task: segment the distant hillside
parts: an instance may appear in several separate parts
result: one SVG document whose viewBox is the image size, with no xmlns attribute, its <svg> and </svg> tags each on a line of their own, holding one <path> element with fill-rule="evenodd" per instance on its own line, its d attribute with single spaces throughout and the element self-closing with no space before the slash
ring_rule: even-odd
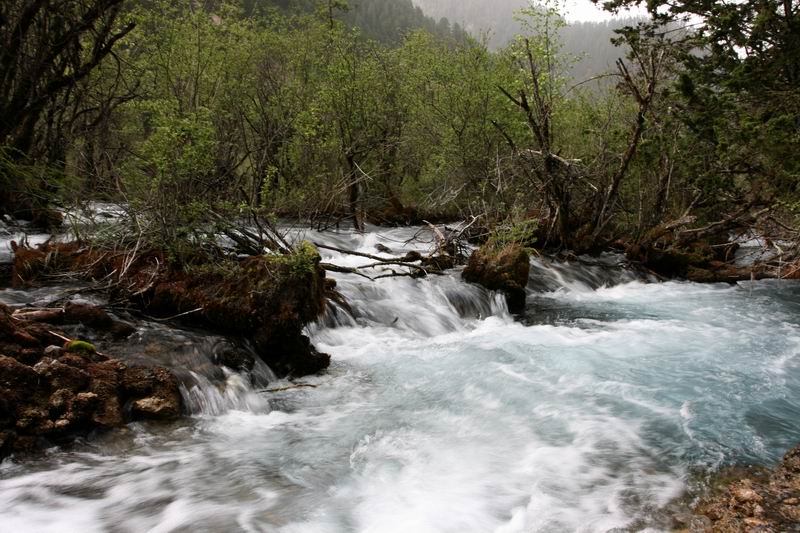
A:
<svg viewBox="0 0 800 533">
<path fill-rule="evenodd" d="M 464 38 L 465 32 L 458 23 L 451 25 L 448 20 L 437 17 L 433 18 L 426 15 L 420 7 L 414 5 L 412 0 L 349 0 L 349 10 L 341 16 L 348 23 L 361 29 L 366 36 L 387 44 L 398 44 L 410 30 L 423 28 L 442 37 L 453 37 L 459 40 Z"/>
<path fill-rule="evenodd" d="M 501 46 L 508 42 L 518 31 L 518 26 L 513 19 L 513 13 L 523 7 L 528 7 L 529 3 L 525 0 L 413 0 L 428 15 L 437 19 L 445 18 L 452 22 L 457 22 L 475 36 L 483 34 L 491 29 L 490 44 L 495 47 Z"/>
<path fill-rule="evenodd" d="M 460 23 L 465 30 L 476 36 L 488 35 L 490 48 L 499 48 L 505 45 L 520 32 L 520 25 L 514 18 L 515 12 L 531 4 L 525 0 L 413 0 L 428 15 L 435 18 L 446 18 L 451 22 Z M 629 18 L 615 19 L 605 22 L 574 22 L 560 31 L 565 52 L 580 58 L 571 70 L 571 75 L 578 80 L 601 73 L 613 65 L 615 60 L 624 55 L 624 51 L 611 44 L 610 39 L 615 35 L 614 30 L 633 23 L 637 20 Z"/>
<path fill-rule="evenodd" d="M 448 21 L 426 15 L 421 8 L 417 6 L 410 0 L 347 0 L 347 9 L 343 11 L 337 10 L 337 17 L 350 26 L 359 28 L 365 37 L 390 45 L 398 45 L 409 31 L 417 29 L 425 29 L 432 33 L 441 37 L 463 40 L 469 34 L 458 24 L 452 24 Z M 309 12 L 327 5 L 326 0 L 245 0 L 245 9 L 249 12 L 271 8 L 292 12 Z"/>
</svg>

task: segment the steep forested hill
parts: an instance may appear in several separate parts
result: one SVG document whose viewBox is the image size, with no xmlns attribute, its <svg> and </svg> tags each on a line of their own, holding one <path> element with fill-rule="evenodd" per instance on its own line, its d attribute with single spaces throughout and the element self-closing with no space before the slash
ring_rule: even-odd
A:
<svg viewBox="0 0 800 533">
<path fill-rule="evenodd" d="M 467 32 L 458 24 L 452 24 L 446 19 L 426 15 L 420 7 L 415 5 L 411 0 L 354 0 L 342 1 L 330 0 L 330 4 L 341 7 L 334 7 L 335 16 L 351 26 L 359 28 L 364 36 L 389 45 L 397 45 L 410 30 L 423 29 L 441 37 L 453 37 L 460 40 L 467 36 Z M 245 5 L 248 12 L 272 7 L 291 12 L 308 12 L 318 9 L 326 10 L 329 6 L 328 0 L 246 0 Z"/>
<path fill-rule="evenodd" d="M 466 31 L 476 36 L 488 36 L 490 48 L 498 48 L 504 46 L 520 32 L 520 26 L 514 17 L 515 12 L 531 4 L 526 0 L 494 0 L 490 2 L 485 0 L 413 0 L 428 15 L 435 18 L 445 17 L 452 23 L 460 23 Z M 614 63 L 615 59 L 625 54 L 610 42 L 615 29 L 631 24 L 634 19 L 621 19 L 602 22 L 574 22 L 561 29 L 560 33 L 565 52 L 578 57 L 571 71 L 574 78 L 585 78 L 602 72 Z"/>
<path fill-rule="evenodd" d="M 447 36 L 452 35 L 458 39 L 464 37 L 464 31 L 459 24 L 450 24 L 446 18 L 437 17 L 438 21 L 424 14 L 421 8 L 413 4 L 411 0 L 351 0 L 347 12 L 341 16 L 345 21 L 361 29 L 367 37 L 389 44 L 397 44 L 409 30 L 423 28 L 440 36 Z"/>
</svg>

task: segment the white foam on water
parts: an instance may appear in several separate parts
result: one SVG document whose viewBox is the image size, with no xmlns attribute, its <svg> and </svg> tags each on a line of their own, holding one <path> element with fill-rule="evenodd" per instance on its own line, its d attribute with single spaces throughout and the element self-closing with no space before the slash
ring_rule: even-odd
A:
<svg viewBox="0 0 800 533">
<path fill-rule="evenodd" d="M 535 259 L 528 312 L 522 322 L 509 315 L 501 297 L 460 281 L 457 273 L 425 279 L 396 278 L 374 282 L 337 274 L 338 286 L 354 310 L 355 317 L 329 317 L 308 329 L 317 347 L 334 357 L 328 373 L 302 379 L 311 386 L 261 394 L 238 374 L 227 373 L 222 381 L 198 374 L 184 392 L 194 416 L 173 426 L 133 424 L 128 431 L 93 440 L 70 451 L 53 450 L 42 460 L 4 462 L 0 470 L 0 521 L 15 531 L 126 531 L 435 532 L 534 532 L 667 531 L 673 527 L 667 506 L 687 488 L 691 472 L 731 462 L 771 462 L 800 437 L 794 422 L 800 412 L 800 334 L 792 285 L 759 284 L 751 287 L 642 282 L 636 274 L 614 271 L 614 258 L 562 265 Z M 374 244 L 382 243 L 398 254 L 427 244 L 402 245 L 418 228 L 364 234 L 305 234 L 312 239 L 379 255 Z M 354 266 L 362 260 L 324 251 L 325 260 Z M 536 313 L 547 306 L 564 313 L 542 319 Z"/>
</svg>

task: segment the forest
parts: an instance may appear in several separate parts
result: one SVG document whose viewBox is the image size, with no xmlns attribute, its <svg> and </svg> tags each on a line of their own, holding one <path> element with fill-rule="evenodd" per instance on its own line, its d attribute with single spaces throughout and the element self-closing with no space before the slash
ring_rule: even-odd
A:
<svg viewBox="0 0 800 533">
<path fill-rule="evenodd" d="M 375 7 L 393 3 L 366 3 L 354 13 L 334 1 L 297 14 L 271 5 L 136 3 L 131 2 L 65 3 L 56 20 L 52 6 L 17 2 L 3 7 L 3 211 L 18 216 L 44 202 L 71 202 L 123 196 L 141 212 L 153 237 L 172 247 L 205 213 L 242 204 L 280 214 L 312 218 L 348 216 L 355 225 L 406 205 L 428 217 L 485 216 L 488 223 L 509 217 L 535 216 L 550 229 L 551 241 L 586 249 L 585 238 L 610 242 L 623 235 L 636 238 L 662 222 L 689 213 L 709 222 L 716 216 L 750 207 L 776 206 L 789 223 L 797 206 L 797 38 L 792 5 L 706 11 L 704 31 L 659 33 L 658 26 L 642 24 L 619 32 L 617 39 L 631 49 L 607 75 L 614 81 L 601 91 L 566 75 L 574 58 L 563 50 L 556 29 L 564 23 L 554 11 L 528 10 L 523 36 L 496 52 L 461 32 L 430 25 L 408 4 L 407 22 Z M 393 33 L 367 20 L 395 21 L 400 30 L 422 22 L 423 29 L 407 30 L 399 43 L 382 44 L 369 35 Z M 658 17 L 665 19 L 700 10 L 691 4 Z M 350 24 L 361 20 L 368 31 Z"/>
<path fill-rule="evenodd" d="M 798 55 L 794 4 L 744 5 L 723 10 L 687 1 L 652 21 L 617 31 L 616 42 L 629 48 L 597 82 L 567 75 L 577 58 L 564 51 L 557 29 L 565 24 L 554 10 L 530 9 L 521 13 L 522 35 L 497 51 L 446 22 L 434 24 L 408 3 L 403 20 L 385 9 L 394 3 L 368 2 L 353 12 L 337 1 L 289 9 L 279 3 L 176 5 L 171 2 L 111 2 L 9 3 L 3 8 L 2 211 L 16 217 L 33 216 L 41 206 L 124 198 L 135 214 L 136 227 L 156 246 L 176 247 L 215 215 L 247 208 L 310 220 L 386 221 L 481 216 L 485 228 L 532 218 L 544 232 L 543 244 L 578 250 L 599 249 L 621 238 L 637 240 L 662 223 L 690 216 L 700 225 L 719 222 L 720 215 L 740 217 L 767 208 L 792 228 L 798 203 Z M 688 14 L 704 19 L 698 31 L 658 30 Z M 393 21 L 394 29 L 372 22 Z"/>
</svg>

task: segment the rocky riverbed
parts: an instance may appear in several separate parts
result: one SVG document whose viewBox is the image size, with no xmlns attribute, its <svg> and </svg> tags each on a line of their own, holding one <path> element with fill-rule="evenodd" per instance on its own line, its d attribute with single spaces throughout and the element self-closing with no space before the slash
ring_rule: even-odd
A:
<svg viewBox="0 0 800 533">
<path fill-rule="evenodd" d="M 92 328 L 97 335 L 119 336 L 132 333 L 132 328 L 114 320 L 102 310 L 88 305 L 69 303 L 64 308 L 13 313 L 7 305 L 0 304 L 0 431 L 0 457 L 16 453 L 34 451 L 48 445 L 68 443 L 73 438 L 97 430 L 117 428 L 132 420 L 145 419 L 169 420 L 177 418 L 182 412 L 182 402 L 177 378 L 164 367 L 129 365 L 121 360 L 99 352 L 94 344 L 85 341 L 71 340 L 58 330 L 59 323 L 79 323 Z"/>
</svg>

